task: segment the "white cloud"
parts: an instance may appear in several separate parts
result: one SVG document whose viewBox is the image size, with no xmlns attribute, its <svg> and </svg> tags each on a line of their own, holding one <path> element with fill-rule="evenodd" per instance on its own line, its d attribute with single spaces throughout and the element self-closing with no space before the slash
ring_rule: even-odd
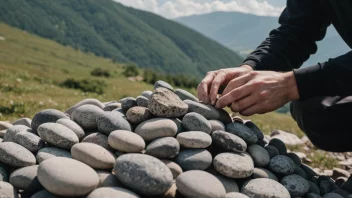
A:
<svg viewBox="0 0 352 198">
<path fill-rule="evenodd" d="M 282 11 L 284 7 L 280 6 L 275 6 L 271 4 L 266 0 L 225 0 L 227 1 L 221 0 L 114 0 L 128 6 L 156 13 L 163 16 L 167 18 L 173 18 L 191 15 L 208 13 L 218 11 L 233 11 L 258 15 L 263 16 L 279 16 Z"/>
</svg>

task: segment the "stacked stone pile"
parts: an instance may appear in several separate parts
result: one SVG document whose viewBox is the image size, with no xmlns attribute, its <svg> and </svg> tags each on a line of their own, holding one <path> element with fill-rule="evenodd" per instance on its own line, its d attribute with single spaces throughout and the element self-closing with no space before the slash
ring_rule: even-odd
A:
<svg viewBox="0 0 352 198">
<path fill-rule="evenodd" d="M 178 89 L 174 90 L 167 82 L 157 81 L 154 91 L 146 91 L 136 98 L 129 97 L 116 101 L 103 103 L 95 99 L 86 99 L 69 108 L 66 112 L 50 109 L 40 111 L 31 119 L 26 118 L 18 120 L 12 124 L 0 121 L 0 133 L 2 137 L 0 145 L 0 198 L 28 197 L 37 198 L 70 197 L 102 198 L 114 197 L 125 198 L 152 197 L 243 198 L 247 197 L 260 198 L 288 198 L 292 197 L 325 198 L 341 198 L 352 197 L 352 179 L 348 180 L 345 174 L 337 171 L 334 178 L 317 174 L 312 168 L 302 163 L 300 158 L 295 153 L 288 153 L 285 144 L 279 139 L 274 138 L 267 142 L 260 130 L 252 121 L 233 120 L 226 111 L 199 103 L 196 97 L 184 90 Z"/>
</svg>

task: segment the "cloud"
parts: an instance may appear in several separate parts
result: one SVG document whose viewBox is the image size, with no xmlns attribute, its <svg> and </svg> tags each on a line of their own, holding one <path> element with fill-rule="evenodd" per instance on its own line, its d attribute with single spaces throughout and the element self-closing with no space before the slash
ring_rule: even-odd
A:
<svg viewBox="0 0 352 198">
<path fill-rule="evenodd" d="M 204 0 L 114 0 L 128 6 L 152 12 L 163 16 L 167 18 L 175 18 L 179 17 L 192 15 L 197 14 L 203 14 L 218 11 L 233 11 L 258 15 L 263 16 L 279 16 L 282 11 L 284 7 L 282 6 L 275 6 L 271 4 L 266 0 Z"/>
</svg>

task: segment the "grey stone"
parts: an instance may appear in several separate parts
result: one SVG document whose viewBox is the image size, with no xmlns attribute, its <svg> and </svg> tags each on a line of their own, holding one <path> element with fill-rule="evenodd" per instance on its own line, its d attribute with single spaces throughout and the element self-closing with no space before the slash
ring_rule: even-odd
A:
<svg viewBox="0 0 352 198">
<path fill-rule="evenodd" d="M 185 90 L 181 89 L 175 89 L 174 92 L 181 100 L 191 100 L 197 102 L 199 102 L 198 98 L 196 97 L 192 94 Z"/>
<path fill-rule="evenodd" d="M 267 151 L 262 147 L 258 145 L 254 144 L 248 147 L 248 152 L 252 157 L 253 160 L 256 167 L 265 167 L 269 164 L 270 158 L 270 157 Z"/>
<path fill-rule="evenodd" d="M 50 192 L 57 195 L 64 196 L 79 196 L 84 195 L 90 192 L 98 186 L 99 182 L 99 178 L 96 172 L 91 168 L 87 165 L 74 159 L 57 157 L 43 161 L 39 166 L 37 176 L 41 184 Z"/>
<path fill-rule="evenodd" d="M 4 137 L 3 141 L 6 142 L 15 142 L 15 135 L 20 132 L 26 132 L 31 133 L 32 131 L 29 127 L 22 125 L 17 125 L 13 126 L 8 129 L 7 130 L 4 136 Z"/>
<path fill-rule="evenodd" d="M 114 110 L 118 108 L 121 108 L 122 104 L 121 106 L 121 103 L 116 102 L 112 103 L 106 104 L 104 108 L 102 109 L 105 111 L 110 111 Z"/>
<path fill-rule="evenodd" d="M 72 158 L 71 154 L 67 151 L 59 148 L 53 147 L 46 147 L 39 150 L 36 156 L 36 158 L 39 164 L 45 160 L 55 157 L 61 157 Z"/>
<path fill-rule="evenodd" d="M 208 150 L 204 149 L 187 149 L 189 150 L 184 150 L 182 151 L 176 156 L 175 161 L 178 165 L 179 164 L 184 171 L 193 170 L 204 170 L 210 167 L 212 163 L 212 156 Z"/>
<path fill-rule="evenodd" d="M 221 175 L 217 173 L 213 174 L 211 175 L 213 175 L 222 183 L 225 189 L 226 193 L 237 192 L 239 192 L 239 188 L 235 180 Z"/>
<path fill-rule="evenodd" d="M 267 150 L 267 151 L 271 159 L 272 158 L 276 156 L 279 155 L 279 151 L 278 150 L 275 146 L 269 145 L 264 148 Z"/>
<path fill-rule="evenodd" d="M 343 197 L 351 198 L 349 197 L 351 197 L 350 193 L 343 189 L 339 188 L 336 189 L 332 191 L 331 192 L 331 193 L 335 193 Z"/>
<path fill-rule="evenodd" d="M 204 116 L 206 119 L 211 120 L 219 120 L 220 116 L 220 112 L 214 107 L 210 105 L 206 105 L 195 101 L 189 100 L 184 100 L 184 101 L 188 106 L 188 112 L 195 112 Z"/>
<path fill-rule="evenodd" d="M 71 149 L 71 152 L 72 158 L 82 162 L 86 164 L 95 169 L 112 169 L 115 161 L 115 156 L 110 152 L 104 148 L 96 144 L 90 143 L 77 143 L 79 144 L 75 144 Z"/>
<path fill-rule="evenodd" d="M 83 100 L 71 107 L 67 110 L 64 112 L 70 115 L 78 108 L 84 105 L 93 105 L 101 109 L 105 108 L 104 107 L 104 104 L 100 102 L 100 101 L 96 99 L 88 98 Z M 72 119 L 72 116 L 71 117 Z"/>
<path fill-rule="evenodd" d="M 176 180 L 176 182 L 177 190 L 187 197 L 191 197 L 214 198 L 223 198 L 227 195 L 225 189 L 220 181 L 214 176 L 206 172 L 197 170 L 192 170 L 181 174 Z"/>
<path fill-rule="evenodd" d="M 238 136 L 244 140 L 247 144 L 255 144 L 258 140 L 257 136 L 253 131 L 243 124 L 238 122 L 232 122 L 234 123 L 227 124 L 226 127 L 226 131 Z"/>
<path fill-rule="evenodd" d="M 85 133 L 81 126 L 80 126 L 75 122 L 69 119 L 59 119 L 56 123 L 63 125 L 67 127 L 73 131 L 77 136 L 79 139 L 80 142 L 85 136 Z"/>
<path fill-rule="evenodd" d="M 32 152 L 36 152 L 42 148 L 45 147 L 45 142 L 38 136 L 32 133 L 26 132 L 20 132 L 15 135 L 15 142 Z"/>
<path fill-rule="evenodd" d="M 104 187 L 96 189 L 90 193 L 87 197 L 88 198 L 92 198 L 113 197 L 120 198 L 118 197 L 125 198 L 140 198 L 140 196 L 133 192 L 124 188 L 118 187 Z"/>
<path fill-rule="evenodd" d="M 105 134 L 109 135 L 112 131 L 119 130 L 126 130 L 131 131 L 131 126 L 128 122 L 127 120 L 126 120 L 121 116 L 117 113 L 113 112 L 104 112 L 98 116 L 96 121 L 99 132 L 105 133 Z"/>
<path fill-rule="evenodd" d="M 206 148 L 210 146 L 212 142 L 212 140 L 211 136 L 204 132 L 198 131 L 191 131 L 187 132 L 184 132 L 177 135 L 177 140 L 180 144 L 182 146 L 186 148 Z"/>
<path fill-rule="evenodd" d="M 250 198 L 248 196 L 241 193 L 235 192 L 231 192 L 233 193 L 227 193 L 225 198 Z"/>
<path fill-rule="evenodd" d="M 58 120 L 62 118 L 68 118 L 63 112 L 53 109 L 47 109 L 39 112 L 34 116 L 31 123 L 31 127 L 33 131 L 33 133 L 37 134 L 38 133 L 37 130 L 40 125 L 46 123 L 54 123 Z"/>
<path fill-rule="evenodd" d="M 264 178 L 257 178 L 259 179 L 254 179 L 249 181 L 243 185 L 242 189 L 242 193 L 250 197 L 273 198 L 289 198 L 291 197 L 287 189 L 282 185 L 276 181 L 270 179 Z"/>
<path fill-rule="evenodd" d="M 295 170 L 294 173 L 295 174 L 299 175 L 305 179 L 307 179 L 307 175 L 305 171 L 299 166 L 296 164 Z"/>
<path fill-rule="evenodd" d="M 3 198 L 18 198 L 18 194 L 16 189 L 9 183 L 1 181 L 0 182 L 0 197 Z"/>
<path fill-rule="evenodd" d="M 5 130 L 0 130 L 0 136 L 3 140 L 4 135 L 5 136 L 7 129 Z"/>
<path fill-rule="evenodd" d="M 214 144 L 219 146 L 227 151 L 240 152 L 245 152 L 247 148 L 247 145 L 245 141 L 241 138 L 233 134 L 223 131 L 216 131 L 212 133 L 212 137 Z"/>
<path fill-rule="evenodd" d="M 158 138 L 163 137 L 173 137 L 176 135 L 177 131 L 177 126 L 174 121 L 170 120 L 171 119 L 159 118 L 154 118 L 143 122 L 136 127 L 135 132 L 135 133 L 139 135 L 146 141 L 151 141 Z"/>
<path fill-rule="evenodd" d="M 258 139 L 258 140 L 262 140 L 264 139 L 264 135 L 260 129 L 251 121 L 247 121 L 246 123 L 245 121 L 245 125 L 253 131 L 256 135 Z"/>
<path fill-rule="evenodd" d="M 318 186 L 314 183 L 310 181 L 308 181 L 310 188 L 309 192 L 312 193 L 319 194 L 320 196 L 320 190 Z"/>
<path fill-rule="evenodd" d="M 29 118 L 23 118 L 19 119 L 12 123 L 12 125 L 23 125 L 29 127 L 31 127 L 31 122 L 33 121 Z"/>
<path fill-rule="evenodd" d="M 331 192 L 339 187 L 335 184 L 335 182 L 330 177 L 326 176 L 320 176 L 318 177 L 318 181 L 317 183 L 320 189 L 321 194 L 323 195 L 327 193 Z"/>
<path fill-rule="evenodd" d="M 34 166 L 30 166 L 18 169 L 13 172 L 12 173 L 10 176 L 9 181 L 15 188 L 23 190 L 33 190 L 34 188 L 37 190 L 41 190 L 42 186 L 41 185 L 38 181 L 37 176 L 38 165 L 32 165 Z"/>
<path fill-rule="evenodd" d="M 105 187 L 114 187 L 121 186 L 121 185 L 116 176 L 110 172 L 106 171 L 99 170 L 95 172 L 97 172 L 99 179 L 99 181 L 98 188 Z"/>
<path fill-rule="evenodd" d="M 253 172 L 254 168 L 254 164 L 252 159 L 249 154 L 245 153 L 222 153 L 214 157 L 213 164 L 215 169 L 220 173 L 225 176 L 232 178 L 245 178 L 251 176 Z"/>
<path fill-rule="evenodd" d="M 85 130 L 93 130 L 97 128 L 97 119 L 100 115 L 104 113 L 104 111 L 100 108 L 96 106 L 88 104 L 89 105 L 83 105 L 74 110 L 71 115 L 72 120 L 78 124 Z"/>
<path fill-rule="evenodd" d="M 162 137 L 164 138 L 159 138 L 152 141 L 146 148 L 146 154 L 151 155 L 158 158 L 173 158 L 178 154 L 180 149 L 180 145 L 178 141 L 175 138 L 171 137 Z"/>
<path fill-rule="evenodd" d="M 2 142 L 4 143 L 0 143 L 0 161 L 12 167 L 17 167 L 17 168 L 29 166 L 34 165 L 36 164 L 36 160 L 33 154 L 28 150 L 22 146 L 18 144 L 11 142 Z"/>
<path fill-rule="evenodd" d="M 308 180 L 310 180 L 314 177 L 319 175 L 309 166 L 305 164 L 301 164 L 301 165 L 300 167 L 306 172 Z"/>
<path fill-rule="evenodd" d="M 69 150 L 75 144 L 79 142 L 79 140 L 77 136 L 72 130 L 65 126 L 57 123 L 46 123 L 39 126 L 38 131 L 39 136 L 45 141 L 51 144 L 60 148 L 67 149 Z"/>
<path fill-rule="evenodd" d="M 118 131 L 114 131 L 109 135 L 108 139 L 109 145 L 113 148 L 120 151 L 128 153 L 137 153 L 143 151 L 145 147 L 145 141 L 138 135 L 132 132 L 123 130 L 116 130 Z"/>
<path fill-rule="evenodd" d="M 279 139 L 274 138 L 270 140 L 269 145 L 276 147 L 278 150 L 280 155 L 284 155 L 287 154 L 287 149 L 285 144 Z"/>
<path fill-rule="evenodd" d="M 201 131 L 206 133 L 209 134 L 212 132 L 211 124 L 209 122 L 205 117 L 200 114 L 193 112 L 189 113 L 188 113 L 183 117 L 182 122 L 183 126 L 189 131 Z"/>
<path fill-rule="evenodd" d="M 148 107 L 149 101 L 149 99 L 143 96 L 139 96 L 136 98 L 136 102 L 138 106 L 143 107 Z"/>
<path fill-rule="evenodd" d="M 137 103 L 135 98 L 131 97 L 128 97 L 124 99 L 121 103 L 121 107 L 124 112 L 126 112 L 131 108 L 137 106 Z"/>
<path fill-rule="evenodd" d="M 319 194 L 313 193 L 309 193 L 308 195 L 307 193 L 307 198 L 322 198 Z"/>
<path fill-rule="evenodd" d="M 255 179 L 260 178 L 266 178 L 271 179 L 277 181 L 278 181 L 278 178 L 274 175 L 276 174 L 274 174 L 268 170 L 264 168 L 256 168 L 258 167 L 254 168 L 252 177 Z"/>
<path fill-rule="evenodd" d="M 286 156 L 290 158 L 294 161 L 296 165 L 300 166 L 302 162 L 301 161 L 301 160 L 298 155 L 297 155 L 294 153 L 287 153 Z"/>
<path fill-rule="evenodd" d="M 126 117 L 129 122 L 133 124 L 139 124 L 143 122 L 152 118 L 153 116 L 153 114 L 148 109 L 144 107 L 137 106 L 129 109 L 126 114 Z"/>
<path fill-rule="evenodd" d="M 93 143 L 101 146 L 105 148 L 106 149 L 110 150 L 111 148 L 108 142 L 108 136 L 107 136 L 104 134 L 97 132 L 99 133 L 93 133 L 86 136 L 82 141 L 82 142 Z"/>
<path fill-rule="evenodd" d="M 174 121 L 177 127 L 177 134 L 183 132 L 185 132 L 185 130 L 182 124 L 182 121 L 181 120 L 177 118 L 174 118 L 170 120 Z"/>
<path fill-rule="evenodd" d="M 0 122 L 0 130 L 6 130 L 12 127 L 13 125 L 7 122 L 1 121 Z"/>
<path fill-rule="evenodd" d="M 143 91 L 141 95 L 147 98 L 148 99 L 150 99 L 152 94 L 153 94 L 153 92 L 149 90 L 145 90 L 147 91 Z"/>
<path fill-rule="evenodd" d="M 164 160 L 166 159 L 162 160 L 161 161 L 171 170 L 173 177 L 173 179 L 176 179 L 179 175 L 183 173 L 183 171 L 181 167 L 176 163 L 170 160 Z"/>
<path fill-rule="evenodd" d="M 31 196 L 31 198 L 60 198 L 60 197 L 55 195 L 51 193 L 46 190 L 41 190 L 43 191 L 40 191 Z"/>
<path fill-rule="evenodd" d="M 178 96 L 171 91 L 167 89 L 163 88 L 159 88 L 154 91 L 149 101 L 148 107 L 152 114 L 158 117 L 173 118 L 181 117 L 182 116 L 186 114 L 188 110 L 188 105 L 181 100 Z"/>
<path fill-rule="evenodd" d="M 9 176 L 7 171 L 7 167 L 6 169 L 5 165 L 0 164 L 0 181 L 3 181 L 8 182 Z"/>
<path fill-rule="evenodd" d="M 305 195 L 309 192 L 310 186 L 307 180 L 306 180 L 300 176 L 295 174 L 291 174 L 293 175 L 288 175 L 282 178 L 280 182 L 289 192 L 292 198 L 293 197 L 300 197 Z"/>
<path fill-rule="evenodd" d="M 161 80 L 157 81 L 154 85 L 154 90 L 155 90 L 161 87 L 161 88 L 165 88 L 171 91 L 173 91 L 173 87 L 171 85 L 164 81 Z"/>
<path fill-rule="evenodd" d="M 144 195 L 160 195 L 166 192 L 171 187 L 173 182 L 173 178 L 172 174 L 170 170 L 166 165 L 156 158 L 148 155 L 140 154 L 126 154 L 117 158 L 114 168 L 118 180 L 128 187 L 136 192 L 140 193 Z"/>
<path fill-rule="evenodd" d="M 328 193 L 324 195 L 323 198 L 345 198 L 341 195 L 336 193 Z"/>
<path fill-rule="evenodd" d="M 225 131 L 225 126 L 221 121 L 215 120 L 209 120 L 209 122 L 211 125 L 211 130 L 212 128 L 211 132 L 218 131 L 218 130 L 223 131 Z"/>
<path fill-rule="evenodd" d="M 269 163 L 269 169 L 275 173 L 285 175 L 289 175 L 295 172 L 295 164 L 291 159 L 286 156 L 282 155 L 278 155 L 271 159 Z"/>
<path fill-rule="evenodd" d="M 126 119 L 126 113 L 121 109 L 123 108 L 118 108 L 112 111 L 113 112 L 119 114 L 120 116 Z"/>
</svg>

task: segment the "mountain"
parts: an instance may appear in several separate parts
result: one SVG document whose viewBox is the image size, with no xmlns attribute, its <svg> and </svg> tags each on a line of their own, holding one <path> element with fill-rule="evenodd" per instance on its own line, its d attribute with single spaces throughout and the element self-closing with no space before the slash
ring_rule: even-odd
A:
<svg viewBox="0 0 352 198">
<path fill-rule="evenodd" d="M 201 78 L 207 71 L 239 64 L 243 59 L 233 51 L 189 28 L 151 13 L 126 7 L 111 0 L 52 0 L 48 1 L 40 0 L 2 0 L 0 4 L 0 21 L 21 29 L 55 41 L 64 45 L 68 45 L 85 52 L 91 52 L 99 56 L 110 58 L 118 62 L 138 64 L 141 68 L 150 68 L 156 71 L 171 74 L 184 74 Z"/>
<path fill-rule="evenodd" d="M 178 22 L 196 30 L 230 48 L 238 52 L 243 56 L 245 56 L 258 46 L 269 34 L 271 30 L 279 26 L 277 17 L 255 16 L 257 15 L 246 14 L 235 12 L 215 12 L 213 13 L 200 15 L 196 15 L 174 19 Z M 349 47 L 344 42 L 333 27 L 329 27 L 328 32 L 324 40 L 318 43 L 319 50 L 316 54 L 312 56 L 304 65 L 310 65 L 325 61 L 329 58 L 335 57 L 341 55 L 350 51 Z"/>
</svg>

